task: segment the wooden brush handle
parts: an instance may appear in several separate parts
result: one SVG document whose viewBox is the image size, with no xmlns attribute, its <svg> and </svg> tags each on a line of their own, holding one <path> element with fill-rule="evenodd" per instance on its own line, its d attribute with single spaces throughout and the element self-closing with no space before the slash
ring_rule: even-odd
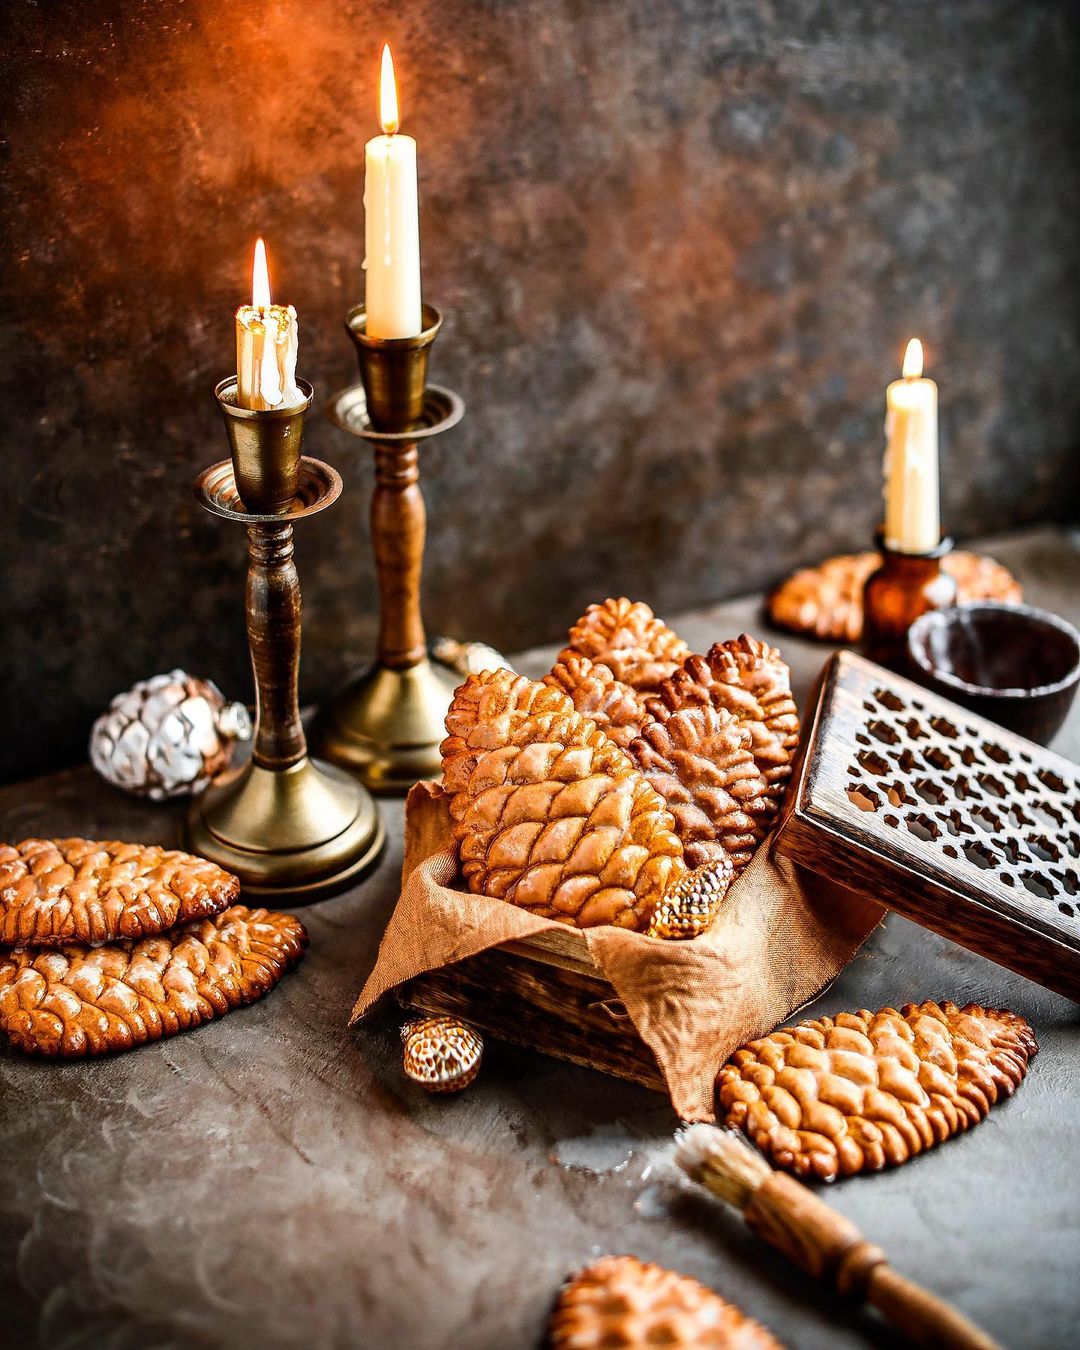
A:
<svg viewBox="0 0 1080 1350">
<path fill-rule="evenodd" d="M 819 1279 L 828 1279 L 840 1293 L 873 1305 L 915 1346 L 936 1350 L 1001 1350 L 997 1343 L 945 1302 L 890 1269 L 884 1251 L 864 1238 L 858 1228 L 798 1181 L 775 1171 L 756 1189 L 743 1215 L 749 1227 L 803 1270 Z"/>
<path fill-rule="evenodd" d="M 1000 1350 L 999 1344 L 947 1303 L 883 1263 L 874 1267 L 870 1272 L 864 1295 L 865 1301 L 873 1306 L 915 1346 L 924 1347 L 928 1350 Z"/>
</svg>

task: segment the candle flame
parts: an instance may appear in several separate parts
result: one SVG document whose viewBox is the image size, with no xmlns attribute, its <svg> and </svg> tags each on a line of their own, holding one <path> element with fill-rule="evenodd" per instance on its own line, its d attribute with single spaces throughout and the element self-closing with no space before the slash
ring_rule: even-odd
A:
<svg viewBox="0 0 1080 1350">
<path fill-rule="evenodd" d="M 269 309 L 271 305 L 271 294 L 265 247 L 264 243 L 261 237 L 256 241 L 252 279 L 252 306 L 257 309 Z"/>
<path fill-rule="evenodd" d="M 388 44 L 384 44 L 382 52 L 381 65 L 379 105 L 379 118 L 383 132 L 387 135 L 393 135 L 399 130 L 400 120 L 395 73 L 392 55 Z"/>
<path fill-rule="evenodd" d="M 918 339 L 913 337 L 908 343 L 903 361 L 902 374 L 905 379 L 916 379 L 922 377 L 924 360 L 922 342 Z"/>
</svg>

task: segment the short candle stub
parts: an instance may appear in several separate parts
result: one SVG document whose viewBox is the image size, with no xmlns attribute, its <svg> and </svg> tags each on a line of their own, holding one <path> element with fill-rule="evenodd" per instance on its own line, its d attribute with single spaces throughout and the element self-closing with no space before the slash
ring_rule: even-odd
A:
<svg viewBox="0 0 1080 1350">
<path fill-rule="evenodd" d="M 346 331 L 356 347 L 362 381 L 364 386 L 369 420 L 376 431 L 391 433 L 409 431 L 422 419 L 430 350 L 441 325 L 443 315 L 433 306 L 425 303 L 422 307 L 423 329 L 417 336 L 402 338 L 376 338 L 367 334 L 367 318 L 365 306 L 358 306 L 349 311 L 346 320 Z"/>
<path fill-rule="evenodd" d="M 245 509 L 256 514 L 284 513 L 297 495 L 300 474 L 304 421 L 313 396 L 312 386 L 306 380 L 296 380 L 304 401 L 289 407 L 254 411 L 241 407 L 237 400 L 237 379 L 231 376 L 217 384 L 215 392 L 226 425 L 237 490 Z"/>
</svg>

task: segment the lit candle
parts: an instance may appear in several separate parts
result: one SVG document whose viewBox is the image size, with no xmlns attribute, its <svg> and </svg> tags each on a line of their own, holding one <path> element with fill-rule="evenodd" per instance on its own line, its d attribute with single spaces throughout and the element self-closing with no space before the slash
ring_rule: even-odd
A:
<svg viewBox="0 0 1080 1350">
<path fill-rule="evenodd" d="M 366 330 L 369 336 L 389 339 L 415 336 L 422 332 L 416 141 L 398 132 L 400 122 L 393 63 L 389 47 L 384 45 L 382 56 L 379 109 L 383 134 L 368 141 L 365 152 L 366 294 Z"/>
<path fill-rule="evenodd" d="M 885 473 L 885 540 L 890 549 L 907 553 L 926 553 L 936 548 L 940 542 L 938 466 L 937 387 L 932 380 L 922 377 L 923 361 L 922 343 L 913 338 L 908 344 L 902 368 L 903 378 L 890 384 L 887 390 Z"/>
<path fill-rule="evenodd" d="M 296 406 L 305 400 L 296 384 L 295 375 L 298 345 L 297 315 L 293 307 L 272 304 L 264 242 L 260 237 L 256 243 L 253 269 L 252 304 L 239 307 L 235 315 L 237 356 L 237 403 L 243 408 L 262 411 Z"/>
</svg>

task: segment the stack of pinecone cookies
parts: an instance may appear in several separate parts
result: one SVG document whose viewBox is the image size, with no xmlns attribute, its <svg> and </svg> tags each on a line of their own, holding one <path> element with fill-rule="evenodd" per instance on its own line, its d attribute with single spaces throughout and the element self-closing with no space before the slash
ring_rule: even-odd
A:
<svg viewBox="0 0 1080 1350">
<path fill-rule="evenodd" d="M 305 928 L 294 916 L 233 904 L 239 893 L 238 879 L 206 860 L 162 847 L 75 839 L 28 839 L 15 846 L 0 845 L 0 1027 L 13 1045 L 27 1053 L 74 1058 L 112 1053 L 187 1031 L 264 995 L 300 960 L 308 943 Z"/>
<path fill-rule="evenodd" d="M 610 599 L 589 609 L 570 631 L 569 644 L 541 683 L 503 669 L 471 675 L 458 690 L 447 716 L 442 764 L 463 874 L 470 889 L 582 928 L 607 923 L 661 937 L 693 937 L 709 926 L 729 886 L 775 824 L 800 730 L 787 667 L 777 650 L 746 635 L 714 645 L 704 657 L 696 654 L 644 604 Z"/>
</svg>

